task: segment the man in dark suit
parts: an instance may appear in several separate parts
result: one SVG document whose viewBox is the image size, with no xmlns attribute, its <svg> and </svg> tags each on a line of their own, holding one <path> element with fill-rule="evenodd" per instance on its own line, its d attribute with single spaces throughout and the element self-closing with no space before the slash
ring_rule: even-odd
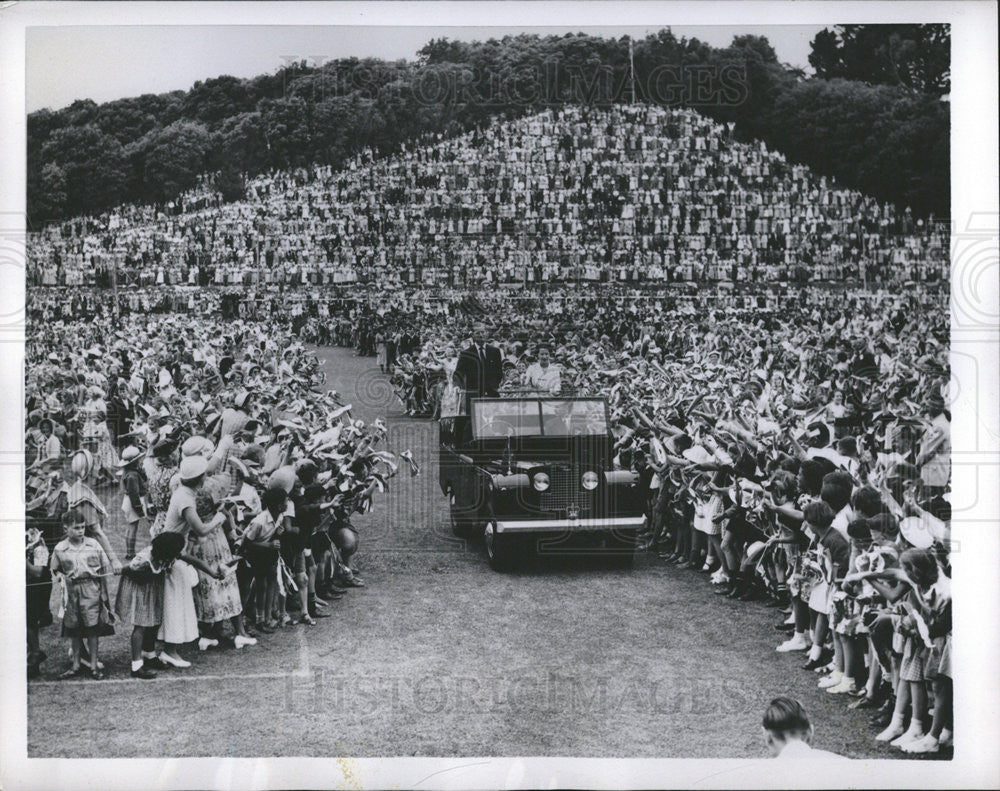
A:
<svg viewBox="0 0 1000 791">
<path fill-rule="evenodd" d="M 478 323 L 473 329 L 471 345 L 460 352 L 456 367 L 455 378 L 458 384 L 465 392 L 466 414 L 471 416 L 471 399 L 478 397 L 498 397 L 498 389 L 502 379 L 502 360 L 500 351 L 497 347 L 486 344 L 486 327 Z"/>
</svg>

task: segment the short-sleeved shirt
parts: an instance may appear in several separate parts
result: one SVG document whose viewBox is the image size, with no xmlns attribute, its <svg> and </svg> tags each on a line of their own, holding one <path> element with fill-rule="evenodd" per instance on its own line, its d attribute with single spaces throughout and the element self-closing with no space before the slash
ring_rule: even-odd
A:
<svg viewBox="0 0 1000 791">
<path fill-rule="evenodd" d="M 77 545 L 72 544 L 68 539 L 61 540 L 54 548 L 50 565 L 52 571 L 61 573 L 71 579 L 79 579 L 96 578 L 107 573 L 110 566 L 110 561 L 101 546 L 95 539 L 84 537 L 81 544 Z"/>
<path fill-rule="evenodd" d="M 850 523 L 854 518 L 854 511 L 850 506 L 846 506 L 835 515 L 831 526 L 846 540 L 849 540 L 848 527 Z"/>
<path fill-rule="evenodd" d="M 262 543 L 272 540 L 278 532 L 288 511 L 286 511 L 279 515 L 276 519 L 272 517 L 269 510 L 265 509 L 251 521 L 244 532 L 244 539 L 249 541 Z"/>
<path fill-rule="evenodd" d="M 302 549 L 309 546 L 312 535 L 319 526 L 322 520 L 323 514 L 320 504 L 325 492 L 325 488 L 318 484 L 312 484 L 305 487 L 302 492 L 291 501 L 298 533 L 290 536 L 290 545 L 296 549 Z"/>
<path fill-rule="evenodd" d="M 196 502 L 196 492 L 188 486 L 181 484 L 171 495 L 163 528 L 163 532 L 175 532 L 187 535 L 190 529 L 183 512 L 188 508 L 197 509 Z"/>
</svg>

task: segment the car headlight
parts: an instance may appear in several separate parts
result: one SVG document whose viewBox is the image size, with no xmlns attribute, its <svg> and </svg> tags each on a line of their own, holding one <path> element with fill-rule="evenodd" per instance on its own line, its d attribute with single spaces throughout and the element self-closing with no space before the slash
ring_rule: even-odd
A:
<svg viewBox="0 0 1000 791">
<path fill-rule="evenodd" d="M 583 473 L 581 480 L 581 484 L 585 490 L 593 490 L 598 486 L 599 478 L 596 472 L 592 471 L 588 471 Z"/>
<path fill-rule="evenodd" d="M 550 485 L 550 479 L 547 473 L 539 472 L 532 477 L 532 486 L 538 491 L 544 491 L 548 489 Z"/>
</svg>

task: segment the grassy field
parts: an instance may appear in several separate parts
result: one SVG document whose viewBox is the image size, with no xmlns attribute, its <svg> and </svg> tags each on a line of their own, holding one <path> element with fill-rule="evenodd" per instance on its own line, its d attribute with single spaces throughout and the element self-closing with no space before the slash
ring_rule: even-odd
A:
<svg viewBox="0 0 1000 791">
<path fill-rule="evenodd" d="M 30 757 L 583 755 L 609 757 L 763 757 L 759 718 L 771 696 L 787 693 L 802 700 L 814 721 L 817 746 L 855 757 L 898 757 L 900 753 L 876 745 L 864 713 L 846 711 L 846 699 L 817 690 L 815 674 L 800 670 L 803 654 L 775 654 L 777 613 L 756 603 L 736 603 L 711 595 L 705 574 L 667 567 L 650 555 L 638 558 L 633 570 L 613 569 L 587 558 L 537 560 L 506 576 L 490 572 L 481 549 L 455 540 L 448 529 L 446 504 L 437 486 L 437 426 L 405 418 L 370 358 L 358 358 L 343 349 L 323 349 L 329 381 L 364 419 L 387 414 L 392 450 L 411 448 L 423 471 L 417 479 L 402 471 L 371 513 L 356 520 L 363 540 L 357 563 L 368 587 L 350 591 L 316 627 L 294 626 L 260 637 L 261 645 L 246 649 L 185 650 L 192 668 L 163 672 L 155 682 L 130 679 L 126 630 L 101 642 L 108 680 L 53 680 L 69 663 L 56 626 L 43 631 L 44 678 L 28 685 L 28 748 Z M 110 530 L 121 544 L 118 525 Z"/>
</svg>

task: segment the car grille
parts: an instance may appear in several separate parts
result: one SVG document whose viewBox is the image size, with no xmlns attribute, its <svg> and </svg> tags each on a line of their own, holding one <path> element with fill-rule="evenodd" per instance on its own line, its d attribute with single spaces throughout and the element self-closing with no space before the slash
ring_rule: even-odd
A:
<svg viewBox="0 0 1000 791">
<path fill-rule="evenodd" d="M 539 506 L 542 510 L 551 511 L 563 511 L 572 505 L 576 505 L 581 513 L 588 508 L 581 501 L 581 488 L 579 484 L 579 478 L 570 467 L 551 467 L 547 469 L 550 479 L 550 488 L 540 494 Z"/>
</svg>

